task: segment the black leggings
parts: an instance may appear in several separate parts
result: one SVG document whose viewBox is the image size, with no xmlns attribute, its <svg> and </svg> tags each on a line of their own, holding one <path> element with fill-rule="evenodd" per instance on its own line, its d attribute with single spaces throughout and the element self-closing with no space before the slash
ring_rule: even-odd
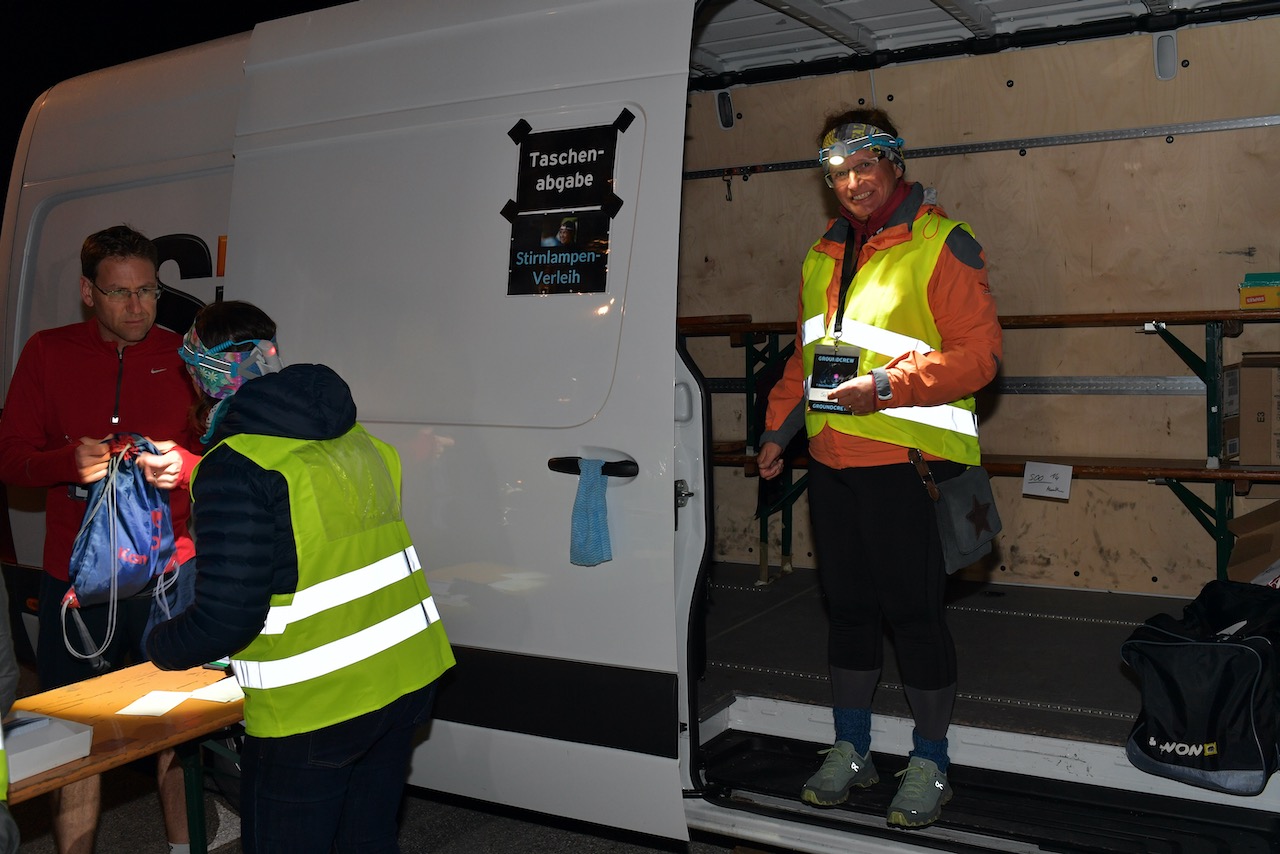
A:
<svg viewBox="0 0 1280 854">
<path fill-rule="evenodd" d="M 876 671 L 882 667 L 884 622 L 890 626 L 904 686 L 922 690 L 935 690 L 954 685 L 957 676 L 954 642 L 945 623 L 944 602 L 946 580 L 934 509 L 915 469 L 910 463 L 835 470 L 814 461 L 810 465 L 808 495 L 819 576 L 829 610 L 828 656 L 830 666 L 855 671 Z M 940 481 L 963 470 L 957 463 L 930 463 Z"/>
</svg>

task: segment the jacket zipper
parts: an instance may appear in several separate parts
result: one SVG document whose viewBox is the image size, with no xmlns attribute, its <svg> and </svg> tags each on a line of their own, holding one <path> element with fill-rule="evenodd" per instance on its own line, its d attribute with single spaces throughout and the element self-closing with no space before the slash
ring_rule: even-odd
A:
<svg viewBox="0 0 1280 854">
<path fill-rule="evenodd" d="M 119 413 L 123 375 L 123 347 L 118 352 L 118 368 L 116 388 L 114 410 L 110 420 L 113 425 L 118 425 L 120 418 Z"/>
</svg>

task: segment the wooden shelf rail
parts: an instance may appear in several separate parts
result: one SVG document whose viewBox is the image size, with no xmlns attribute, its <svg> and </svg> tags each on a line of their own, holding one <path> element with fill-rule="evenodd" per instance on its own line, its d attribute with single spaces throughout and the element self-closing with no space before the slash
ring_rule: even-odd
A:
<svg viewBox="0 0 1280 854">
<path fill-rule="evenodd" d="M 1245 324 L 1280 322 L 1280 310 L 1061 314 L 1001 316 L 1002 329 L 1128 327 L 1161 338 L 1205 385 L 1206 451 L 1203 459 L 1153 459 L 1133 457 L 1033 457 L 1034 461 L 1070 466 L 1075 478 L 1145 481 L 1165 485 L 1171 490 L 1215 541 L 1217 576 L 1224 579 L 1235 537 L 1227 526 L 1233 515 L 1233 496 L 1247 494 L 1253 483 L 1280 483 L 1280 467 L 1239 466 L 1221 461 L 1222 427 L 1219 406 L 1223 365 L 1223 339 L 1240 335 Z M 756 439 L 754 378 L 761 369 L 789 356 L 794 344 L 781 342 L 784 337 L 794 337 L 795 325 L 790 322 L 754 322 L 749 314 L 678 318 L 677 331 L 681 338 L 727 336 L 731 345 L 747 351 L 743 377 L 707 379 L 710 391 L 745 394 L 746 442 L 713 442 L 713 461 L 716 465 L 740 467 L 747 477 L 758 475 L 755 464 Z M 788 486 L 780 502 L 761 514 L 761 581 L 768 579 L 767 520 L 774 511 L 783 513 L 783 569 L 790 569 L 791 507 L 804 489 L 804 478 Z M 1028 457 L 992 454 L 983 456 L 983 465 L 992 476 L 1022 477 Z M 1174 326 L 1204 326 L 1205 342 L 1203 355 L 1198 354 L 1168 330 Z M 1190 491 L 1185 483 L 1210 483 L 1215 487 L 1212 505 Z M 807 458 L 791 459 L 792 468 L 807 469 Z"/>
</svg>

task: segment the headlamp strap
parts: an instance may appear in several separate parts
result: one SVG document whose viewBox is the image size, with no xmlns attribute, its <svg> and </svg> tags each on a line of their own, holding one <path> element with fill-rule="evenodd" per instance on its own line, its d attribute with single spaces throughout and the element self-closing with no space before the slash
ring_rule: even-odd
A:
<svg viewBox="0 0 1280 854">
<path fill-rule="evenodd" d="M 236 378 L 242 375 L 260 376 L 280 370 L 282 366 L 275 341 L 271 339 L 255 339 L 251 341 L 228 341 L 210 348 L 202 352 L 197 350 L 185 341 L 182 350 L 183 360 L 192 365 Z M 247 343 L 253 343 L 254 347 L 241 358 L 230 360 L 216 357 L 234 346 L 240 346 Z"/>
</svg>

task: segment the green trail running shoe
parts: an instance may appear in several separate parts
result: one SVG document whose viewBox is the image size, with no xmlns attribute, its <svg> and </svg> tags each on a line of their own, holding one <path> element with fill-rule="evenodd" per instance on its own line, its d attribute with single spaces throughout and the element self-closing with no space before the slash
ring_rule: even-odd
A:
<svg viewBox="0 0 1280 854">
<path fill-rule="evenodd" d="M 833 747 L 819 752 L 827 756 L 819 769 L 802 787 L 802 798 L 805 802 L 819 806 L 834 806 L 845 803 L 852 787 L 868 787 L 878 782 L 879 777 L 871 758 L 860 756 L 850 742 L 838 740 Z"/>
<path fill-rule="evenodd" d="M 909 759 L 907 767 L 896 775 L 902 779 L 897 792 L 890 805 L 887 815 L 887 824 L 911 828 L 918 828 L 932 824 L 939 818 L 942 806 L 952 798 L 952 791 L 945 776 L 933 761 L 913 756 Z"/>
</svg>

